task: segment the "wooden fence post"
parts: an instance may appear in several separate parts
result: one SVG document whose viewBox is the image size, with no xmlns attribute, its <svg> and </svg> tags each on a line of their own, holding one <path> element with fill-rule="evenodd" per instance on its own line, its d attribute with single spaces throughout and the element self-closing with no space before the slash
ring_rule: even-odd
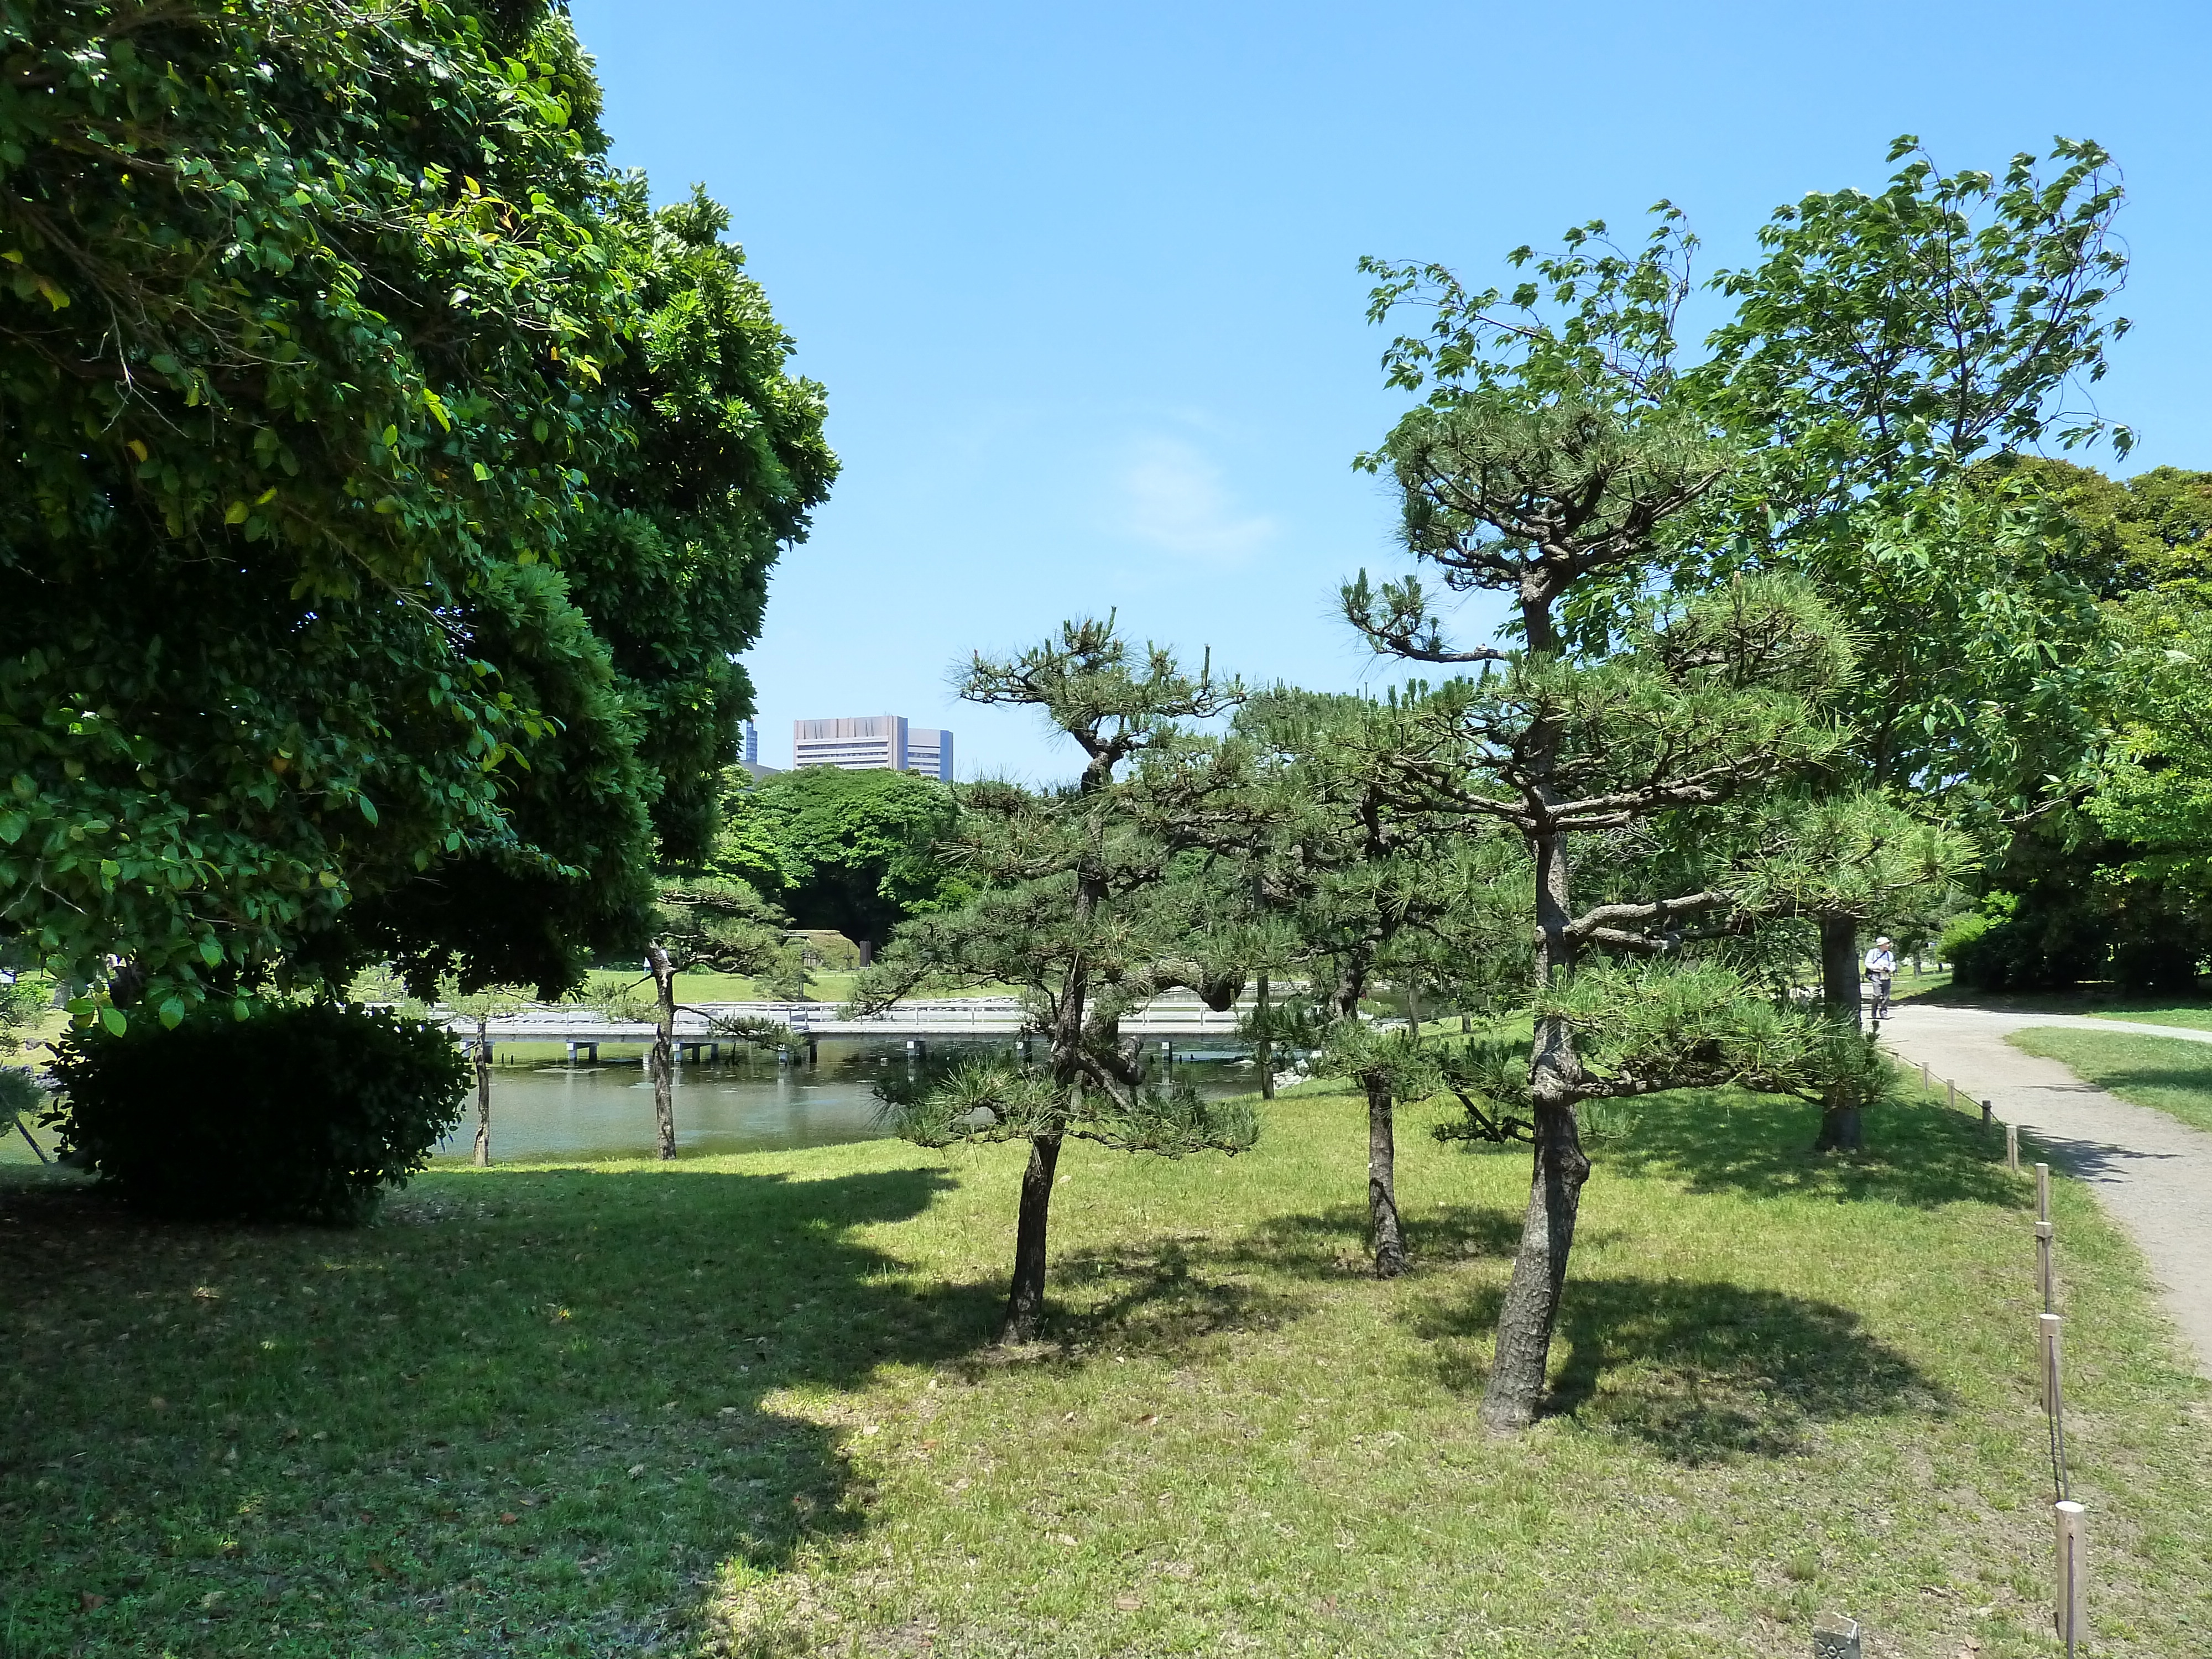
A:
<svg viewBox="0 0 2212 1659">
<path fill-rule="evenodd" d="M 2055 1279 L 2053 1267 L 2053 1224 L 2046 1220 L 2036 1223 L 2038 1257 L 2038 1281 L 2045 1314 L 2055 1313 Z"/>
<path fill-rule="evenodd" d="M 2037 1218 L 2039 1222 L 2047 1223 L 2051 1222 L 2050 1199 L 2050 1167 L 2047 1163 L 2038 1163 L 2033 1166 L 2035 1174 L 2037 1202 Z"/>
<path fill-rule="evenodd" d="M 2017 1126 L 2008 1123 L 2007 1127 L 2007 1145 L 2006 1158 L 2007 1168 L 2009 1172 L 2018 1173 L 2020 1169 Z"/>
<path fill-rule="evenodd" d="M 2063 1413 L 2061 1329 L 2062 1321 L 2058 1316 L 2047 1312 L 2038 1315 L 2039 1395 L 2047 1414 L 2057 1420 Z"/>
<path fill-rule="evenodd" d="M 1923 1061 L 1920 1067 L 1922 1088 L 1923 1094 L 1929 1091 L 1930 1087 L 1930 1069 L 1928 1062 Z"/>
<path fill-rule="evenodd" d="M 2086 1557 L 2086 1511 L 2081 1503 L 2061 1499 L 2054 1504 L 2057 1555 L 2056 1629 L 2069 1659 L 2076 1654 L 2077 1644 L 2087 1640 L 2087 1630 L 2086 1596 L 2087 1580 Z"/>
<path fill-rule="evenodd" d="M 1947 1080 L 1947 1108 L 1955 1110 L 1956 1107 L 1957 1091 L 1955 1080 Z"/>
</svg>

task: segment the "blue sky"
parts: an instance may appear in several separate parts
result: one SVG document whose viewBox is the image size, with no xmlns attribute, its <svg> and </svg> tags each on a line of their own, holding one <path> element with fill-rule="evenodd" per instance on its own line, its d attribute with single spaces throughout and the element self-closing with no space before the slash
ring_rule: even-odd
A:
<svg viewBox="0 0 2212 1659">
<path fill-rule="evenodd" d="M 1430 4 L 717 4 L 701 0 L 575 0 L 574 22 L 603 75 L 617 163 L 647 169 L 660 200 L 708 185 L 798 344 L 796 367 L 825 384 L 842 481 L 775 576 L 765 634 L 748 661 L 760 689 L 763 761 L 787 764 L 793 719 L 890 711 L 956 730 L 960 775 L 1065 775 L 1070 757 L 1024 714 L 961 706 L 948 687 L 956 659 L 1039 638 L 1065 616 L 1115 608 L 1132 633 L 1182 645 L 1250 678 L 1343 689 L 1384 673 L 1332 617 L 1336 584 L 1358 568 L 1398 570 L 1387 499 L 1349 460 L 1379 436 L 1405 399 L 1382 388 L 1358 256 L 1438 258 L 1487 282 L 1505 250 L 1595 216 L 1632 235 L 1661 196 L 1686 209 L 1714 264 L 1743 260 L 1770 210 L 1812 189 L 1880 185 L 1889 138 L 1918 132 L 1945 167 L 1993 167 L 2061 133 L 2097 138 L 2117 155 L 2132 198 L 2120 222 L 2136 265 L 2120 309 L 2136 321 L 2096 401 L 2142 436 L 2127 466 L 2212 465 L 2205 272 L 2212 248 L 2212 134 L 2200 97 L 2212 26 L 2201 3 Z"/>
</svg>

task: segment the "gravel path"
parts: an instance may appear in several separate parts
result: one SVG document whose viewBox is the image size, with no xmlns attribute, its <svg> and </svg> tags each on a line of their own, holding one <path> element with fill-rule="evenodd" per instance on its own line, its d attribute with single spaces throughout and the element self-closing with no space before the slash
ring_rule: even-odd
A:
<svg viewBox="0 0 2212 1659">
<path fill-rule="evenodd" d="M 2212 1377 L 2212 1135 L 2090 1085 L 2057 1060 L 2027 1054 L 2004 1040 L 2008 1033 L 2033 1026 L 2063 1026 L 2212 1042 L 2212 1031 L 2067 1016 L 2027 1014 L 1909 1003 L 1899 1005 L 1883 1030 L 1884 1045 L 1911 1064 L 1928 1063 L 1937 1079 L 1951 1079 L 1976 1100 L 1991 1100 L 1997 1117 L 2033 1134 L 2054 1162 L 2084 1181 L 2146 1255 L 2170 1311 L 2194 1348 L 2200 1372 Z"/>
</svg>

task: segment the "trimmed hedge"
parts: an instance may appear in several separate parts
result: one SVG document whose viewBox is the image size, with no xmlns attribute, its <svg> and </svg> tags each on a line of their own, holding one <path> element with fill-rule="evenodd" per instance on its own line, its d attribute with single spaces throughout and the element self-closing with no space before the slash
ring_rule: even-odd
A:
<svg viewBox="0 0 2212 1659">
<path fill-rule="evenodd" d="M 139 1018 L 120 1036 L 96 1025 L 70 1033 L 52 1068 L 64 1096 L 59 1122 L 64 1138 L 127 1202 L 167 1218 L 356 1224 L 371 1216 L 385 1187 L 402 1187 L 458 1121 L 472 1072 L 452 1038 L 434 1024 L 354 1005 L 319 1003 L 270 1008 L 242 1022 L 210 1011 L 171 1030 Z"/>
</svg>

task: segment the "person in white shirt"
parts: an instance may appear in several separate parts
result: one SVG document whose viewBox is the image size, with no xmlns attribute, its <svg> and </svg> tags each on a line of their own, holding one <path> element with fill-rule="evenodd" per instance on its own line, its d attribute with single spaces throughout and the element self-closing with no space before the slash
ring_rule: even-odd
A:
<svg viewBox="0 0 2212 1659">
<path fill-rule="evenodd" d="M 1880 936 L 1865 956 L 1863 961 L 1864 977 L 1871 983 L 1874 991 L 1872 1017 L 1877 1022 L 1887 1016 L 1896 960 L 1892 940 L 1887 936 Z"/>
</svg>

